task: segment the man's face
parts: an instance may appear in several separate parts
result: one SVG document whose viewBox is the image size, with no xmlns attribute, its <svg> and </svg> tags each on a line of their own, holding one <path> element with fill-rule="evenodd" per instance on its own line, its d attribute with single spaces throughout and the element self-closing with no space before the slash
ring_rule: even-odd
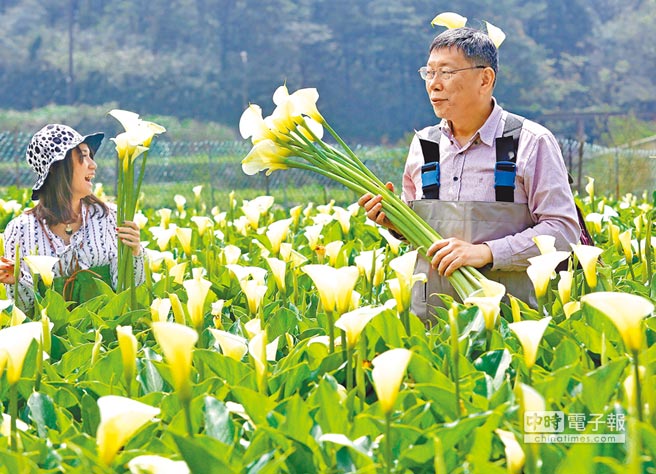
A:
<svg viewBox="0 0 656 474">
<path fill-rule="evenodd" d="M 490 97 L 488 92 L 482 91 L 482 76 L 484 69 L 480 68 L 472 68 L 478 64 L 473 64 L 457 49 L 452 47 L 434 50 L 430 54 L 427 64 L 428 71 L 435 71 L 434 77 L 426 81 L 426 88 L 435 114 L 440 118 L 451 121 L 458 122 L 474 110 L 480 110 L 482 105 L 489 104 Z M 442 75 L 439 71 L 454 71 L 461 70 L 453 74 Z"/>
</svg>

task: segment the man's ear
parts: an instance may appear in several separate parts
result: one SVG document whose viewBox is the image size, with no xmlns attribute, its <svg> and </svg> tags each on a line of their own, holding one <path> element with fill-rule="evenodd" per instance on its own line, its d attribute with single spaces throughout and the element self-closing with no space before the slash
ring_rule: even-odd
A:
<svg viewBox="0 0 656 474">
<path fill-rule="evenodd" d="M 482 72 L 481 76 L 481 87 L 484 89 L 488 89 L 491 91 L 493 90 L 495 83 L 496 75 L 493 69 L 487 66 Z"/>
</svg>

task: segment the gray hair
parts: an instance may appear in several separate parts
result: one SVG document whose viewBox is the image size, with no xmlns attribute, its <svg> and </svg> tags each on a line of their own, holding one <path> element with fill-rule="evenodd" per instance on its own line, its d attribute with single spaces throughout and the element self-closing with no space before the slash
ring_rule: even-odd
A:
<svg viewBox="0 0 656 474">
<path fill-rule="evenodd" d="M 453 47 L 463 53 L 466 58 L 476 65 L 481 65 L 492 68 L 496 75 L 498 71 L 498 52 L 496 47 L 488 35 L 482 31 L 467 27 L 449 29 L 436 36 L 430 45 L 429 54 L 438 49 L 447 49 Z"/>
</svg>

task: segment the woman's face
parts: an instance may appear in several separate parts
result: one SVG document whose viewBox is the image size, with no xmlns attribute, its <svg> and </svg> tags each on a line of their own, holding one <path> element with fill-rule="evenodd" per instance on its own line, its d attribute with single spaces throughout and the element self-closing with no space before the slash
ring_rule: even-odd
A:
<svg viewBox="0 0 656 474">
<path fill-rule="evenodd" d="M 73 170 L 71 185 L 71 189 L 73 200 L 79 200 L 93 193 L 93 185 L 92 181 L 95 177 L 95 172 L 97 165 L 91 156 L 89 146 L 85 143 L 83 143 L 71 151 L 71 155 Z"/>
</svg>

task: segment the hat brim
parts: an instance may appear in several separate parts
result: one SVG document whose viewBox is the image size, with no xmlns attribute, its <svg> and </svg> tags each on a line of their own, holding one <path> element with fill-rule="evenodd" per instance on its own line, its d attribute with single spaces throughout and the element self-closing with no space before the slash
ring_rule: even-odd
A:
<svg viewBox="0 0 656 474">
<path fill-rule="evenodd" d="M 39 199 L 38 194 L 45 183 L 49 174 L 50 168 L 54 162 L 63 160 L 67 156 L 68 152 L 83 143 L 86 143 L 89 147 L 94 157 L 99 149 L 105 134 L 101 131 L 96 133 L 90 134 L 83 137 L 82 141 L 73 144 L 62 151 L 61 158 L 53 160 L 48 166 L 48 170 L 41 182 L 38 181 L 33 189 L 31 198 L 34 202 Z"/>
</svg>

